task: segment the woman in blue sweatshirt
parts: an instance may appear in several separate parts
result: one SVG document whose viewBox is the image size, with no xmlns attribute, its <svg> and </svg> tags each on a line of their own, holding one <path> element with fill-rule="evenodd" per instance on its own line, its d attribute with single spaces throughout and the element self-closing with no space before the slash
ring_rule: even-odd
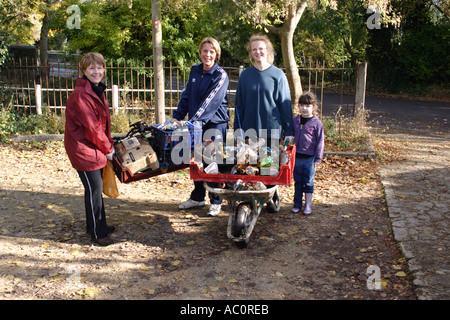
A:
<svg viewBox="0 0 450 320">
<path fill-rule="evenodd" d="M 202 62 L 192 66 L 189 78 L 183 91 L 177 107 L 172 116 L 178 120 L 183 120 L 187 114 L 190 122 L 200 121 L 202 125 L 203 134 L 209 129 L 215 129 L 217 133 L 211 138 L 216 141 L 225 141 L 228 127 L 229 117 L 227 106 L 228 102 L 227 97 L 227 92 L 229 81 L 227 73 L 219 66 L 217 62 L 220 58 L 221 50 L 219 43 L 213 38 L 210 37 L 203 39 L 199 47 L 199 53 Z M 180 205 L 179 209 L 186 209 L 204 206 L 206 191 L 202 181 L 194 181 L 194 189 L 191 194 L 190 199 Z M 208 213 L 209 216 L 217 216 L 221 211 L 221 204 L 222 200 L 214 194 L 210 194 L 210 205 Z"/>
<path fill-rule="evenodd" d="M 234 124 L 234 130 L 241 128 L 244 132 L 250 129 L 255 129 L 258 136 L 266 138 L 279 140 L 283 137 L 293 137 L 292 116 L 292 107 L 289 87 L 286 76 L 283 71 L 273 65 L 274 57 L 274 51 L 271 43 L 267 36 L 263 35 L 253 35 L 250 39 L 247 49 L 253 64 L 242 72 L 239 79 L 236 97 L 236 114 Z"/>
</svg>

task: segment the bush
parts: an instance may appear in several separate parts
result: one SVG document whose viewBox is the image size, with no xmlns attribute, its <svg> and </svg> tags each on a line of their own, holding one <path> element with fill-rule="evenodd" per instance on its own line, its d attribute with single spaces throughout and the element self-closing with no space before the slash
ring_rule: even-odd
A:
<svg viewBox="0 0 450 320">
<path fill-rule="evenodd" d="M 0 141 L 2 142 L 6 141 L 11 133 L 15 131 L 16 120 L 16 116 L 12 111 L 11 113 L 12 107 L 12 102 L 13 97 L 11 91 L 7 89 L 3 88 L 0 91 Z"/>
<path fill-rule="evenodd" d="M 140 120 L 139 115 L 132 113 L 130 113 L 124 110 L 120 110 L 117 115 L 113 114 L 111 116 L 111 131 L 115 133 L 124 133 L 129 132 L 130 128 L 129 124 L 132 123 L 136 122 Z"/>
<path fill-rule="evenodd" d="M 15 115 L 7 109 L 9 108 L 2 107 L 0 111 L 0 141 L 2 142 L 6 142 L 11 134 L 16 131 L 15 126 L 16 126 Z"/>
<path fill-rule="evenodd" d="M 325 142 L 327 151 L 361 152 L 365 152 L 369 151 L 370 139 L 370 132 L 366 125 L 366 114 L 363 114 L 357 117 L 347 118 L 337 115 L 334 119 L 325 117 L 322 120 L 324 127 Z"/>
<path fill-rule="evenodd" d="M 0 112 L 0 141 L 5 142 L 9 141 L 9 136 L 15 134 L 26 134 L 30 135 L 37 134 L 60 134 L 64 133 L 64 129 L 65 123 L 63 115 L 57 115 L 56 113 L 46 109 L 43 110 L 43 114 L 39 115 L 35 114 L 29 115 L 24 115 L 21 111 L 12 109 L 12 104 L 7 105 L 2 105 Z"/>
<path fill-rule="evenodd" d="M 334 120 L 329 118 L 324 118 L 322 122 L 323 122 L 324 127 L 324 131 L 325 139 L 329 139 L 333 138 L 337 135 L 336 132 L 336 124 Z"/>
<path fill-rule="evenodd" d="M 7 142 L 10 136 L 14 134 L 32 135 L 41 134 L 63 134 L 65 129 L 65 120 L 64 113 L 60 114 L 45 108 L 44 107 L 42 115 L 33 114 L 27 115 L 19 110 L 15 110 L 12 106 L 12 102 L 7 104 L 2 104 L 0 111 L 0 142 Z M 111 115 L 111 122 L 112 132 L 117 133 L 127 133 L 130 129 L 129 124 L 142 120 L 142 115 L 124 111 L 120 111 L 118 115 Z"/>
</svg>

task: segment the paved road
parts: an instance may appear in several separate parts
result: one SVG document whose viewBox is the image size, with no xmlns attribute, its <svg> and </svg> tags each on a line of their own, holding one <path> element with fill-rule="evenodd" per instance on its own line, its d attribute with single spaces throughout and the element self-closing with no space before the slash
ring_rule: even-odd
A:
<svg viewBox="0 0 450 320">
<path fill-rule="evenodd" d="M 450 130 L 450 103 L 434 101 L 424 101 L 400 99 L 375 97 L 368 96 L 366 99 L 366 104 L 365 108 L 369 111 L 369 119 L 373 121 L 379 121 L 381 125 L 388 125 L 405 129 L 414 129 L 410 126 L 418 123 L 416 122 L 431 123 L 438 125 L 439 130 Z M 343 112 L 352 112 L 354 97 L 345 95 L 341 97 L 339 94 L 325 94 L 323 100 L 323 113 L 326 115 L 334 115 L 341 105 Z"/>
<path fill-rule="evenodd" d="M 402 143 L 405 149 L 406 160 L 384 165 L 380 172 L 385 190 L 387 204 L 394 235 L 408 260 L 409 267 L 414 276 L 415 280 L 417 298 L 421 300 L 450 300 L 450 239 L 449 235 L 450 225 L 449 215 L 450 201 L 450 127 L 449 123 L 450 111 L 450 104 L 443 102 L 415 101 L 384 98 L 366 97 L 366 107 L 369 111 L 369 120 L 385 138 Z M 324 114 L 329 115 L 336 111 L 341 104 L 345 111 L 346 105 L 342 105 L 340 95 L 325 95 L 323 101 Z"/>
</svg>

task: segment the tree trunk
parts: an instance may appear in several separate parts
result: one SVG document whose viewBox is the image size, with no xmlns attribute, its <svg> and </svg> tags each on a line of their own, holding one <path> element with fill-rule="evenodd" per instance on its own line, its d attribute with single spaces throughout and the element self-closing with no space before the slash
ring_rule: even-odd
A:
<svg viewBox="0 0 450 320">
<path fill-rule="evenodd" d="M 297 103 L 300 96 L 303 92 L 302 91 L 301 79 L 299 74 L 299 70 L 295 59 L 293 41 L 293 36 L 299 21 L 307 5 L 307 0 L 303 0 L 289 5 L 288 13 L 283 25 L 280 27 L 266 26 L 269 31 L 278 35 L 281 40 L 282 55 L 287 78 L 289 85 L 294 115 L 297 113 Z"/>
<path fill-rule="evenodd" d="M 280 34 L 281 41 L 282 55 L 287 78 L 289 84 L 293 110 L 294 112 L 297 105 L 297 101 L 302 93 L 301 79 L 299 74 L 299 70 L 297 66 L 293 49 L 293 31 L 288 31 Z"/>
<path fill-rule="evenodd" d="M 162 37 L 161 14 L 161 0 L 152 0 L 152 25 L 153 57 L 154 76 L 155 90 L 155 119 L 156 123 L 161 123 L 165 122 L 165 117 L 164 74 L 163 66 L 162 45 Z"/>
<path fill-rule="evenodd" d="M 46 79 L 49 73 L 48 52 L 48 39 L 50 19 L 49 14 L 50 14 L 48 10 L 46 10 L 46 11 L 43 18 L 42 25 L 40 33 L 40 37 L 39 46 L 40 51 L 39 55 L 40 67 L 40 73 L 41 79 Z"/>
</svg>

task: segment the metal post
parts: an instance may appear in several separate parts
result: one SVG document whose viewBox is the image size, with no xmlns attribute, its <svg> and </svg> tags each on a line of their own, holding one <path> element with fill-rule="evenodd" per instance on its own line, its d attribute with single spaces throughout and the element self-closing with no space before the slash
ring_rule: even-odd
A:
<svg viewBox="0 0 450 320">
<path fill-rule="evenodd" d="M 367 74 L 367 62 L 362 62 L 364 63 L 357 63 L 356 78 L 355 100 L 354 109 L 354 115 L 357 116 L 361 115 L 364 111 L 365 105 L 366 80 Z"/>
<path fill-rule="evenodd" d="M 40 115 L 42 114 L 42 98 L 41 100 L 42 94 L 41 85 L 37 84 L 35 86 L 35 91 L 36 109 L 36 113 Z"/>
<path fill-rule="evenodd" d="M 119 106 L 119 96 L 118 85 L 113 85 L 112 90 L 112 104 L 113 112 L 116 116 L 118 114 Z"/>
</svg>

